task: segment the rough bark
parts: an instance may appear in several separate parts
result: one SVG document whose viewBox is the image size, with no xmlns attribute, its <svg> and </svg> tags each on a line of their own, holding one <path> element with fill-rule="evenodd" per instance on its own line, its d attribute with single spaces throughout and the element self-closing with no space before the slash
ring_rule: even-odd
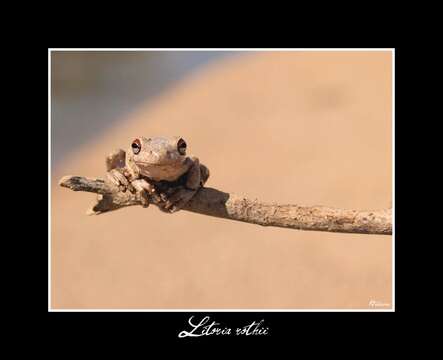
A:
<svg viewBox="0 0 443 360">
<path fill-rule="evenodd" d="M 321 231 L 347 233 L 375 234 L 392 235 L 392 210 L 388 209 L 369 211 L 363 211 L 340 209 L 321 206 L 311 206 L 268 204 L 233 194 L 226 193 L 212 188 L 205 187 L 200 189 L 194 197 L 182 210 L 189 211 L 205 215 L 250 223 L 265 226 L 271 226 L 302 230 Z M 96 202 L 87 213 L 91 215 L 95 215 L 133 205 L 141 205 L 139 199 L 133 194 L 128 191 L 122 192 L 110 186 L 104 180 L 73 176 L 65 176 L 60 180 L 59 184 L 74 191 L 85 191 L 99 194 Z"/>
</svg>

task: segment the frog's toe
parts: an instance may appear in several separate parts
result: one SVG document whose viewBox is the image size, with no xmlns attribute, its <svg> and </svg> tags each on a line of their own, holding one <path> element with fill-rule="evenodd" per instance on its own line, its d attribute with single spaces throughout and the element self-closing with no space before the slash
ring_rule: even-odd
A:
<svg viewBox="0 0 443 360">
<path fill-rule="evenodd" d="M 150 197 L 147 191 L 146 190 L 142 190 L 137 192 L 139 200 L 144 208 L 148 207 L 150 203 Z"/>
<path fill-rule="evenodd" d="M 148 207 L 150 202 L 151 202 L 151 198 L 154 198 L 155 191 L 152 185 L 145 180 L 143 179 L 136 179 L 131 182 L 131 184 L 135 191 L 137 195 L 138 199 L 141 203 L 143 207 Z"/>
<path fill-rule="evenodd" d="M 113 185 L 117 187 L 122 191 L 126 191 L 129 185 L 129 182 L 122 172 L 118 169 L 113 169 L 106 173 L 107 180 Z"/>
</svg>

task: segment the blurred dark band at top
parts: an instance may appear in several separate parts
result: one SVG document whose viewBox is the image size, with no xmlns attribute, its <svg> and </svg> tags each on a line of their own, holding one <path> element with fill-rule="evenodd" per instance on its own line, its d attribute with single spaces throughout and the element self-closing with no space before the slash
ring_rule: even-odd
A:
<svg viewBox="0 0 443 360">
<path fill-rule="evenodd" d="M 51 143 L 52 167 L 56 166 L 66 155 L 94 137 L 106 130 L 117 121 L 122 119 L 126 113 L 133 111 L 140 104 L 159 94 L 179 80 L 209 63 L 232 55 L 241 53 L 222 51 L 52 51 L 51 56 Z"/>
</svg>

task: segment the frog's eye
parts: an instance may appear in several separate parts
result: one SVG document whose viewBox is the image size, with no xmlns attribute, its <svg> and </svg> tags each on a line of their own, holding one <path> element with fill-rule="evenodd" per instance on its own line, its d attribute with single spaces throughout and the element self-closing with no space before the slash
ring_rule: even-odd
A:
<svg viewBox="0 0 443 360">
<path fill-rule="evenodd" d="M 135 139 L 132 143 L 131 145 L 133 153 L 136 155 L 140 152 L 141 148 L 141 143 L 139 139 Z"/>
<path fill-rule="evenodd" d="M 178 152 L 182 155 L 185 155 L 186 153 L 186 149 L 187 145 L 185 141 L 181 138 L 180 138 L 177 143 L 177 148 Z"/>
</svg>

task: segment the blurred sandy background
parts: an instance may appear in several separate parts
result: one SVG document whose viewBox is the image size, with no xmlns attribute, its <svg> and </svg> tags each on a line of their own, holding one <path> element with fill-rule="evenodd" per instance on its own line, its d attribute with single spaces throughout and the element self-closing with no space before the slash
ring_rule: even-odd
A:
<svg viewBox="0 0 443 360">
<path fill-rule="evenodd" d="M 187 139 L 189 152 L 198 156 L 211 170 L 208 186 L 270 202 L 293 203 L 363 209 L 389 208 L 391 197 L 391 77 L 391 52 L 338 52 L 158 53 L 68 53 L 52 53 L 52 244 L 52 308 L 267 308 L 308 309 L 315 308 L 370 308 L 370 300 L 391 304 L 391 256 L 392 238 L 387 236 L 336 234 L 263 227 L 184 212 L 168 215 L 155 208 L 133 207 L 94 217 L 84 215 L 95 194 L 77 193 L 57 186 L 60 177 L 67 174 L 101 177 L 105 174 L 104 156 L 114 148 L 126 148 L 135 136 L 180 135 Z"/>
</svg>

